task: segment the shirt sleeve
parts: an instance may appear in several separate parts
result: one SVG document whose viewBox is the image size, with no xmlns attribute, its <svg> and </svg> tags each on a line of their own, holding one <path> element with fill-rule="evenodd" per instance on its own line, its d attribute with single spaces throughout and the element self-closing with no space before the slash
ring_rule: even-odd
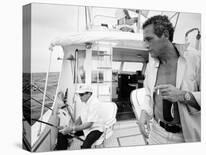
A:
<svg viewBox="0 0 206 155">
<path fill-rule="evenodd" d="M 201 92 L 200 94 L 201 88 L 201 59 L 199 55 L 198 54 L 195 61 L 196 65 L 196 71 L 195 69 L 196 77 L 195 75 L 196 79 L 196 85 L 197 83 L 196 90 L 192 92 L 191 92 L 199 105 L 200 107 L 201 105 Z"/>
<path fill-rule="evenodd" d="M 150 74 L 149 76 L 150 68 L 150 64 L 148 63 L 146 68 L 145 75 L 144 85 L 145 89 L 144 104 L 141 105 L 141 110 L 145 110 L 151 117 L 153 114 L 152 102 L 151 91 L 149 85 L 149 78 Z"/>
</svg>

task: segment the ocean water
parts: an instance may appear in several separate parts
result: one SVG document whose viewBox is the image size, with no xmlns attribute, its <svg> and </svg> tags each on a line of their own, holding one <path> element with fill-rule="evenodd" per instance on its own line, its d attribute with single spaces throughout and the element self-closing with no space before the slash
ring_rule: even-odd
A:
<svg viewBox="0 0 206 155">
<path fill-rule="evenodd" d="M 24 73 L 23 76 L 23 113 L 24 119 L 28 121 L 31 125 L 32 124 L 36 121 L 32 121 L 31 119 L 39 119 L 41 114 L 41 109 L 43 101 L 43 94 L 45 85 L 46 77 L 46 73 L 35 73 L 27 74 L 29 73 Z M 56 92 L 58 81 L 59 76 L 59 72 L 51 72 L 50 74 L 49 72 L 47 91 L 47 97 L 45 98 L 45 102 L 44 113 L 52 106 L 53 102 L 54 96 Z"/>
</svg>

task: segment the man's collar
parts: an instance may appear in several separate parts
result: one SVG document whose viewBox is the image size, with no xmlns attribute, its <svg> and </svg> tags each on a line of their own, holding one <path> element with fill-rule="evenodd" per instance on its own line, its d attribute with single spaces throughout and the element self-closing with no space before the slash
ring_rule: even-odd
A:
<svg viewBox="0 0 206 155">
<path fill-rule="evenodd" d="M 184 53 L 186 49 L 186 45 L 184 44 L 179 44 L 173 43 L 173 45 L 179 55 L 179 57 L 183 58 L 184 57 Z M 160 63 L 158 59 L 154 58 L 151 59 L 154 59 L 154 65 L 157 69 L 159 67 L 159 63 Z"/>
<path fill-rule="evenodd" d="M 184 52 L 186 51 L 187 45 L 185 44 L 181 44 L 173 43 L 173 45 L 176 49 L 179 54 L 180 57 L 184 57 Z"/>
</svg>

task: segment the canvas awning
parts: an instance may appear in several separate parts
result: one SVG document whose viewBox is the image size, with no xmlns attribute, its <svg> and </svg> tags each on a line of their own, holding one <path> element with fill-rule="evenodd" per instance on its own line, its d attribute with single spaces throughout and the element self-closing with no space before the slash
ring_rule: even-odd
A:
<svg viewBox="0 0 206 155">
<path fill-rule="evenodd" d="M 112 43 L 115 45 L 128 46 L 126 47 L 131 46 L 131 48 L 135 48 L 139 49 L 146 50 L 145 45 L 143 41 L 143 34 L 139 33 L 135 33 L 118 31 L 84 31 L 86 32 L 76 33 L 71 33 L 66 36 L 60 38 L 56 38 L 55 40 L 51 42 L 50 47 L 51 48 L 53 48 L 55 46 L 64 46 L 81 44 L 90 43 L 101 42 L 99 41 L 104 42 Z"/>
</svg>

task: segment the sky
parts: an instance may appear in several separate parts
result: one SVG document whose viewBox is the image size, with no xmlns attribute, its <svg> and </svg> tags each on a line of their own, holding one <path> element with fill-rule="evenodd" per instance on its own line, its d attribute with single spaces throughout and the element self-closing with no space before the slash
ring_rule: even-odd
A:
<svg viewBox="0 0 206 155">
<path fill-rule="evenodd" d="M 45 4 L 32 4 L 32 52 L 31 60 L 32 72 L 44 72 L 48 70 L 49 62 L 49 52 L 48 48 L 52 40 L 59 37 L 64 36 L 69 33 L 74 32 L 80 32 L 85 30 L 85 22 L 84 7 L 80 6 L 65 5 Z M 54 51 L 52 55 L 51 71 L 59 71 L 61 67 L 61 61 L 57 61 L 57 57 L 63 57 L 63 53 L 61 47 L 55 47 Z M 101 9 L 96 12 L 99 12 L 100 14 L 104 14 L 105 9 Z M 111 14 L 114 14 L 114 11 L 110 9 Z"/>
<path fill-rule="evenodd" d="M 49 56 L 50 52 L 48 48 L 52 40 L 59 37 L 64 36 L 71 32 L 80 32 L 85 30 L 85 14 L 83 6 L 65 5 L 51 4 L 47 4 L 34 3 L 32 6 L 32 34 L 31 39 L 32 43 L 31 52 L 32 53 L 31 58 L 31 68 L 32 72 L 45 72 L 48 70 L 49 62 Z M 177 26 L 174 37 L 174 42 L 184 43 L 184 35 L 186 31 L 192 28 L 196 27 L 200 28 L 201 22 L 200 24 L 201 18 L 200 14 L 194 13 L 181 13 L 178 21 Z M 50 71 L 56 72 L 61 70 L 61 61 L 56 58 L 59 57 L 63 58 L 63 52 L 61 47 L 55 47 L 53 53 L 52 51 L 52 56 L 51 67 Z M 115 17 L 116 9 L 112 8 L 93 8 L 93 17 L 95 14 L 102 15 L 106 15 L 110 16 Z M 166 14 L 170 16 L 174 14 L 174 12 L 160 11 L 150 11 L 148 16 L 152 16 L 156 14 Z M 107 18 L 97 16 L 94 20 L 95 23 L 98 24 Z M 194 41 L 195 36 L 195 32 L 191 34 Z M 110 19 L 109 23 L 114 23 L 114 19 Z M 174 19 L 176 19 L 176 15 Z"/>
<path fill-rule="evenodd" d="M 39 4 L 32 4 L 33 9 L 32 10 L 32 52 L 31 60 L 32 72 L 46 72 L 48 69 L 49 61 L 49 57 L 50 51 L 48 50 L 49 44 L 50 46 L 51 41 L 58 37 L 74 31 L 78 31 L 77 26 L 77 17 L 74 16 L 74 13 L 77 13 L 77 7 L 65 5 Z M 56 47 L 52 53 L 51 71 L 59 71 L 61 67 L 61 61 L 56 59 L 58 58 L 56 57 L 63 57 L 63 52 L 61 48 L 62 47 Z"/>
</svg>

